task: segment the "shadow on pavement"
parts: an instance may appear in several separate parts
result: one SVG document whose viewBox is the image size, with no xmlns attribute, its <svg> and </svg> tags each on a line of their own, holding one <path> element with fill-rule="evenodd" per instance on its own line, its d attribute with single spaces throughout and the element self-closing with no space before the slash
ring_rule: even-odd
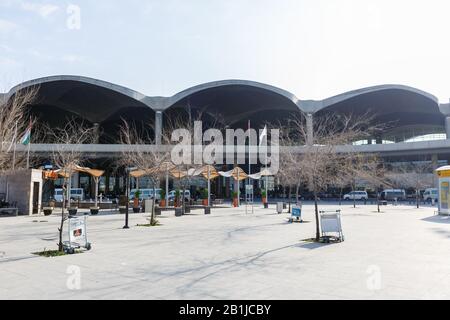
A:
<svg viewBox="0 0 450 320">
<path fill-rule="evenodd" d="M 432 223 L 446 224 L 450 224 L 450 217 L 446 216 L 434 216 L 430 217 L 422 219 L 422 221 L 424 221 Z"/>
</svg>

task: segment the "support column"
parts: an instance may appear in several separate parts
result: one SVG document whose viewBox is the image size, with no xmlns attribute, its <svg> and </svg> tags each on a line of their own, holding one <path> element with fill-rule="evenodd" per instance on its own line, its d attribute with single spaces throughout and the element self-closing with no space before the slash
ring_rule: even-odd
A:
<svg viewBox="0 0 450 320">
<path fill-rule="evenodd" d="M 74 188 L 79 188 L 79 185 L 80 177 L 78 172 L 75 172 L 72 177 L 71 182 L 72 183 L 71 187 Z"/>
<path fill-rule="evenodd" d="M 93 128 L 93 144 L 99 144 L 100 132 L 100 124 L 98 123 L 94 123 Z"/>
<path fill-rule="evenodd" d="M 163 123 L 162 125 L 163 120 L 163 116 L 162 111 L 156 111 L 155 118 L 155 139 L 156 145 L 161 145 L 162 143 L 162 131 Z"/>
<path fill-rule="evenodd" d="M 109 195 L 110 191 L 110 177 L 109 172 L 105 177 L 105 194 L 108 195 Z"/>
<path fill-rule="evenodd" d="M 446 131 L 447 139 L 450 139 L 450 116 L 446 116 L 445 123 L 445 127 Z"/>
<path fill-rule="evenodd" d="M 314 143 L 314 138 L 313 119 L 313 114 L 309 113 L 306 116 L 307 135 L 307 144 L 308 146 L 312 146 Z"/>
<path fill-rule="evenodd" d="M 433 154 L 435 155 L 432 155 L 432 160 L 433 178 L 433 185 L 437 188 L 439 188 L 439 184 L 437 176 L 435 172 L 439 167 L 439 159 L 437 154 Z"/>
</svg>

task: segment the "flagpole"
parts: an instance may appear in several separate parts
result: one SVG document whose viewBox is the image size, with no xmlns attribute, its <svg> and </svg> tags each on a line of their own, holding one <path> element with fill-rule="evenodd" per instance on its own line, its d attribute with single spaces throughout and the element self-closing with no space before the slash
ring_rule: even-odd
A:
<svg viewBox="0 0 450 320">
<path fill-rule="evenodd" d="M 30 151 L 31 141 L 28 145 L 27 154 L 27 169 L 31 168 L 30 167 Z"/>
<path fill-rule="evenodd" d="M 248 174 L 251 175 L 251 131 L 250 133 L 251 127 L 251 122 L 250 119 L 248 123 L 249 137 L 249 156 L 248 160 L 249 160 L 248 170 Z M 249 181 L 250 183 L 250 179 L 249 177 Z"/>
<path fill-rule="evenodd" d="M 13 171 L 15 170 L 16 156 L 17 137 L 17 122 L 16 120 L 15 127 L 14 139 L 13 141 L 14 145 L 13 148 L 14 146 L 13 153 L 13 162 L 12 167 Z"/>
<path fill-rule="evenodd" d="M 249 119 L 248 123 L 249 141 L 249 147 L 248 162 L 249 160 L 248 167 L 248 187 L 246 185 L 246 201 L 246 202 L 248 206 L 248 198 L 251 197 L 247 193 L 251 191 L 249 189 L 247 192 L 247 188 L 251 186 L 251 177 L 250 179 L 251 171 L 251 146 L 252 148 L 251 141 L 251 122 Z M 253 190 L 251 195 L 252 200 L 253 202 Z"/>
<path fill-rule="evenodd" d="M 266 163 L 266 197 L 267 205 L 269 205 L 269 201 L 268 186 L 268 171 L 267 154 L 267 148 L 266 151 L 265 159 Z"/>
<path fill-rule="evenodd" d="M 27 169 L 31 168 L 30 167 L 30 149 L 31 145 L 32 125 L 31 118 L 30 116 L 29 133 L 29 142 L 27 148 L 28 146 L 27 151 Z"/>
</svg>

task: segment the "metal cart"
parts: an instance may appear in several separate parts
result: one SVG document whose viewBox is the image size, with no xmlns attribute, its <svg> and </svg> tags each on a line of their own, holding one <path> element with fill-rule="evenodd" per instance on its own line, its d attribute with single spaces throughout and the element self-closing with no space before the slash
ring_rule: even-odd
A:
<svg viewBox="0 0 450 320">
<path fill-rule="evenodd" d="M 92 245 L 88 242 L 87 231 L 87 216 L 82 216 L 80 217 L 69 217 L 68 222 L 68 241 L 63 242 L 64 247 L 64 251 L 68 254 L 74 254 L 75 250 L 83 248 L 88 251 L 92 249 Z"/>
<path fill-rule="evenodd" d="M 342 230 L 341 215 L 341 210 L 336 210 L 334 211 L 320 211 L 320 220 L 322 237 L 325 241 L 329 243 L 333 241 L 343 242 L 345 240 L 344 235 Z"/>
<path fill-rule="evenodd" d="M 292 207 L 292 213 L 290 218 L 289 219 L 289 223 L 298 222 L 303 222 L 302 217 L 302 206 L 300 205 L 296 205 Z"/>
<path fill-rule="evenodd" d="M 246 207 L 245 205 L 246 210 L 246 214 L 248 214 L 250 211 L 252 215 L 253 213 L 254 215 L 254 190 L 253 185 L 246 185 L 246 191 L 245 195 Z"/>
</svg>

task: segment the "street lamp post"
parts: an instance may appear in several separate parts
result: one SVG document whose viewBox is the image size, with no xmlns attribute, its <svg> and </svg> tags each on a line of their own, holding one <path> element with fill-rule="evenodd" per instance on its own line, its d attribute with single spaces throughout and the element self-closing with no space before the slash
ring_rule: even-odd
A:
<svg viewBox="0 0 450 320">
<path fill-rule="evenodd" d="M 125 226 L 122 228 L 125 229 L 129 229 L 129 193 L 130 175 L 130 171 L 127 167 L 126 172 L 126 203 L 125 222 Z"/>
</svg>

